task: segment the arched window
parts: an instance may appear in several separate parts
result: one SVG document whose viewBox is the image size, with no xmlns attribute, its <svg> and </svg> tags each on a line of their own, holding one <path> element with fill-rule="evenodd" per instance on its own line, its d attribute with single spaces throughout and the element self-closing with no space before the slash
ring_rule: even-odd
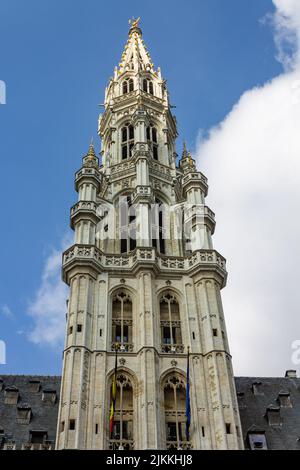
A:
<svg viewBox="0 0 300 470">
<path fill-rule="evenodd" d="M 185 413 L 186 399 L 186 384 L 183 378 L 178 373 L 174 372 L 167 377 L 163 383 L 164 405 L 166 432 L 166 449 L 187 449 L 191 448 L 191 444 L 186 439 L 185 431 L 186 419 Z"/>
<path fill-rule="evenodd" d="M 122 160 L 124 160 L 131 157 L 132 155 L 132 149 L 134 145 L 134 128 L 130 123 L 126 123 L 124 127 L 122 128 L 121 133 L 121 150 Z"/>
<path fill-rule="evenodd" d="M 120 347 L 120 351 L 125 352 L 132 351 L 133 347 L 132 340 L 132 301 L 130 296 L 126 291 L 121 291 L 114 295 L 112 302 L 112 350 L 115 350 L 116 346 Z"/>
<path fill-rule="evenodd" d="M 150 147 L 152 151 L 152 153 L 154 160 L 158 160 L 158 144 L 157 129 L 152 125 L 151 125 L 147 127 L 146 132 L 147 140 Z"/>
<path fill-rule="evenodd" d="M 119 228 L 120 250 L 121 253 L 128 253 L 132 251 L 136 248 L 136 213 L 135 206 L 132 204 L 130 195 L 119 197 Z"/>
<path fill-rule="evenodd" d="M 134 82 L 132 78 L 128 79 L 128 78 L 124 80 L 122 87 L 123 94 L 126 94 L 131 92 L 134 91 Z"/>
<path fill-rule="evenodd" d="M 143 91 L 152 95 L 154 95 L 154 86 L 152 81 L 148 79 L 144 78 L 142 84 Z"/>
<path fill-rule="evenodd" d="M 165 218 L 166 218 L 165 209 L 166 207 L 159 199 L 155 198 L 155 204 L 151 212 L 151 218 L 152 240 L 152 246 L 158 250 L 161 254 L 165 254 L 166 223 Z"/>
<path fill-rule="evenodd" d="M 113 421 L 113 429 L 111 434 L 109 437 L 109 450 L 132 450 L 134 447 L 133 434 L 134 430 L 133 426 L 134 422 L 133 395 L 133 388 L 131 380 L 126 373 L 121 371 L 117 372 L 116 381 L 116 397 Z M 112 387 L 111 385 L 110 404 L 112 401 Z"/>
<path fill-rule="evenodd" d="M 184 353 L 184 347 L 182 343 L 181 325 L 180 316 L 179 304 L 177 299 L 172 292 L 165 292 L 160 299 L 160 317 L 161 333 L 162 345 L 161 343 L 162 352 L 167 353 Z"/>
</svg>

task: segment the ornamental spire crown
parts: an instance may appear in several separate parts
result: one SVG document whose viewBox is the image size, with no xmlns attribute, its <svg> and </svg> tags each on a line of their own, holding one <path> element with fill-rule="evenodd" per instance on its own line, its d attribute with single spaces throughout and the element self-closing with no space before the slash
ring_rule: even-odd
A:
<svg viewBox="0 0 300 470">
<path fill-rule="evenodd" d="M 142 71 L 146 71 L 154 73 L 157 73 L 154 68 L 154 64 L 148 51 L 142 36 L 142 31 L 139 26 L 140 18 L 134 20 L 134 18 L 128 21 L 131 26 L 129 30 L 129 35 L 118 67 L 117 68 L 117 74 L 120 75 L 127 71 L 133 71 L 137 72 Z"/>
</svg>

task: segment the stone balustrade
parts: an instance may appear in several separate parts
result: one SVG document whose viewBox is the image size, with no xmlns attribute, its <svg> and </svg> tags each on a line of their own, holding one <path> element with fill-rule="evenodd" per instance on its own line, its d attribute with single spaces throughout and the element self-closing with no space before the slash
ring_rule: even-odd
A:
<svg viewBox="0 0 300 470">
<path fill-rule="evenodd" d="M 218 271 L 225 280 L 226 276 L 226 261 L 216 250 L 199 250 L 186 257 L 160 256 L 154 248 L 137 248 L 130 254 L 123 255 L 113 254 L 105 254 L 93 245 L 86 245 L 76 244 L 64 252 L 63 257 L 63 269 L 65 274 L 70 265 L 76 263 L 93 262 L 99 269 L 99 271 L 106 270 L 131 270 L 140 265 L 150 265 L 162 272 L 179 272 L 183 274 L 187 274 L 196 269 L 210 270 L 214 269 Z"/>
</svg>

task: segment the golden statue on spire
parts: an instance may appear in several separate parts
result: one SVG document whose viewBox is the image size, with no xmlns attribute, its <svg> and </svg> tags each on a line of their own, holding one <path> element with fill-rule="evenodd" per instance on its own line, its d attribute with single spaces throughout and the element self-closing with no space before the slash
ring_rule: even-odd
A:
<svg viewBox="0 0 300 470">
<path fill-rule="evenodd" d="M 139 23 L 141 19 L 139 16 L 136 20 L 133 16 L 132 19 L 129 19 L 129 23 L 131 26 L 131 28 L 137 28 L 139 27 Z"/>
</svg>

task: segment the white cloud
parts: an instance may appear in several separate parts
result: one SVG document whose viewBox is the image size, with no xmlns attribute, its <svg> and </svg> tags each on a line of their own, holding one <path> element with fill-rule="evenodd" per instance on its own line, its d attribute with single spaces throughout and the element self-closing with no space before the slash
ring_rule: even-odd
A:
<svg viewBox="0 0 300 470">
<path fill-rule="evenodd" d="M 36 344 L 56 346 L 62 345 L 64 337 L 65 331 L 66 300 L 68 295 L 68 289 L 61 279 L 61 261 L 62 251 L 68 246 L 72 244 L 70 237 L 65 237 L 59 250 L 53 249 L 46 260 L 42 275 L 40 286 L 34 296 L 33 301 L 29 303 L 28 313 L 33 319 L 34 325 L 28 336 L 29 340 Z"/>
<path fill-rule="evenodd" d="M 0 310 L 1 314 L 5 316 L 6 318 L 13 319 L 14 317 L 14 315 L 10 308 L 7 304 L 3 304 L 0 308 Z"/>
<path fill-rule="evenodd" d="M 300 263 L 300 222 L 299 218 L 300 198 L 300 37 L 300 2 L 296 0 L 273 0 L 276 10 L 274 18 L 275 38 L 279 57 L 285 68 L 285 72 L 263 86 L 246 92 L 221 124 L 210 131 L 207 139 L 200 138 L 197 154 L 198 166 L 209 178 L 211 190 L 208 201 L 216 213 L 218 223 L 215 238 L 215 246 L 228 260 L 227 266 L 229 273 L 228 287 L 222 292 L 236 374 L 249 375 L 282 375 L 285 369 L 296 368 L 292 361 L 292 343 L 300 337 L 300 296 L 298 267 Z"/>
</svg>

